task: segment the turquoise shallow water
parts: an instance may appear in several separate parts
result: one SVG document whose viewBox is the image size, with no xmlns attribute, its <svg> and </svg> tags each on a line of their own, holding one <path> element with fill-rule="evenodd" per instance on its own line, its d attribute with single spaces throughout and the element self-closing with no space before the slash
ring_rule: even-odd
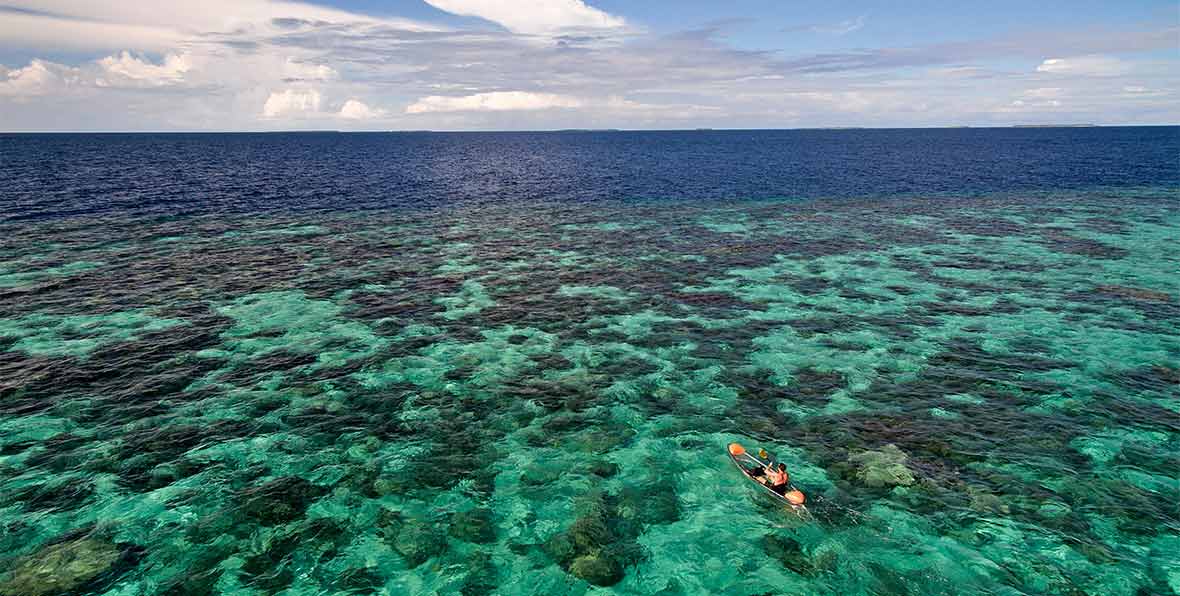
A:
<svg viewBox="0 0 1180 596">
<path fill-rule="evenodd" d="M 1180 592 L 1180 233 L 1176 188 L 925 199 L 568 205 L 517 209 L 470 206 L 443 210 L 135 220 L 112 216 L 3 224 L 0 236 L 0 594 L 769 594 L 1164 594 Z M 777 453 L 811 503 L 803 517 L 781 509 L 744 483 L 724 452 L 731 440 Z"/>
</svg>

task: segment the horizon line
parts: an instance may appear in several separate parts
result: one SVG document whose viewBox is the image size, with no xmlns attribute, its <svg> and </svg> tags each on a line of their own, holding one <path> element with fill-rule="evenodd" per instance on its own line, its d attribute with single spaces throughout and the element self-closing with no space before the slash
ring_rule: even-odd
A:
<svg viewBox="0 0 1180 596">
<path fill-rule="evenodd" d="M 46 130 L 0 131 L 0 135 L 41 134 L 270 134 L 386 134 L 428 133 L 439 134 L 462 133 L 546 133 L 569 132 L 744 132 L 761 131 L 841 131 L 864 130 L 950 130 L 973 129 L 1022 129 L 1180 127 L 1180 123 L 1160 124 L 1124 124 L 1068 123 L 1042 124 L 1028 123 L 1027 124 L 975 125 L 889 126 L 833 126 L 757 128 L 751 127 L 639 128 L 555 128 L 533 129 L 369 129 L 359 130 L 319 129 L 217 130 Z"/>
</svg>

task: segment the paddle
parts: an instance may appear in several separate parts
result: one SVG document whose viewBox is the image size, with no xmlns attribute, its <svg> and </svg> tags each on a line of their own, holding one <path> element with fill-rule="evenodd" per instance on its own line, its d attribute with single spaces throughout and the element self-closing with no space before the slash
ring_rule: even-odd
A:
<svg viewBox="0 0 1180 596">
<path fill-rule="evenodd" d="M 747 453 L 746 452 L 745 456 L 754 462 L 764 467 L 768 466 L 769 464 Z"/>
</svg>

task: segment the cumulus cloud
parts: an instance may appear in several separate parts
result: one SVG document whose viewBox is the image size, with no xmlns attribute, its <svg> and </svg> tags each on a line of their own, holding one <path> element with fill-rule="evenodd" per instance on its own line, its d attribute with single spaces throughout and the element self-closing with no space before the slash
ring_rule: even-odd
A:
<svg viewBox="0 0 1180 596">
<path fill-rule="evenodd" d="M 191 68 L 191 61 L 186 54 L 167 54 L 159 64 L 124 51 L 80 66 L 70 66 L 33 58 L 26 67 L 10 70 L 0 71 L 0 94 L 11 95 L 50 95 L 72 90 L 80 92 L 108 88 L 143 87 L 156 87 L 181 83 Z"/>
<path fill-rule="evenodd" d="M 424 0 L 429 4 L 443 11 L 459 15 L 478 17 L 498 24 L 512 32 L 533 35 L 552 35 L 575 31 L 620 29 L 627 25 L 623 19 L 587 5 L 583 0 L 548 0 L 540 3 L 535 0 Z"/>
<path fill-rule="evenodd" d="M 406 114 L 420 114 L 444 112 L 539 110 L 557 108 L 577 108 L 583 105 L 583 101 L 575 97 L 548 93 L 540 93 L 520 91 L 498 91 L 462 96 L 428 96 L 420 98 L 406 108 Z"/>
<path fill-rule="evenodd" d="M 1106 76 L 1122 74 L 1127 71 L 1127 65 L 1122 61 L 1114 57 L 1097 55 L 1066 58 L 1051 58 L 1045 60 L 1036 68 L 1036 72 L 1066 75 L 1095 76 Z"/>
<path fill-rule="evenodd" d="M 314 89 L 299 90 L 287 89 L 279 92 L 272 92 L 265 102 L 262 113 L 265 118 L 295 117 L 311 115 L 319 111 L 322 99 L 319 91 Z"/>
<path fill-rule="evenodd" d="M 15 96 L 29 96 L 45 94 L 54 90 L 59 87 L 75 83 L 78 79 L 78 70 L 76 69 L 42 60 L 34 59 L 25 67 L 11 70 L 5 69 L 0 73 L 0 95 Z"/>
<path fill-rule="evenodd" d="M 360 101 L 355 99 L 349 99 L 342 106 L 338 114 L 342 118 L 352 120 L 369 120 L 379 118 L 384 116 L 384 111 L 379 109 L 375 109 Z"/>
<path fill-rule="evenodd" d="M 129 51 L 123 51 L 119 55 L 106 57 L 99 60 L 98 64 L 108 76 L 154 85 L 165 85 L 182 81 L 185 74 L 192 68 L 191 61 L 187 54 L 167 54 L 159 65 L 148 60 L 134 56 Z"/>
</svg>

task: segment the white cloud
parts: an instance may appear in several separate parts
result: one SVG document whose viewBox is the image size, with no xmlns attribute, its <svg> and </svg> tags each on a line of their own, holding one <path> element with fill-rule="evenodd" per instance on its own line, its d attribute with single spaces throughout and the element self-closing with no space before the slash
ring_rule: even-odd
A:
<svg viewBox="0 0 1180 596">
<path fill-rule="evenodd" d="M 407 19 L 376 18 L 306 3 L 263 0 L 204 0 L 200 2 L 181 0 L 121 1 L 117 2 L 89 0 L 4 0 L 3 5 L 18 11 L 6 11 L 0 19 L 0 38 L 6 45 L 78 49 L 119 50 L 129 47 L 141 51 L 167 51 L 193 39 L 193 35 L 258 33 L 277 30 L 276 19 L 300 22 L 361 23 L 394 27 L 410 31 L 434 31 L 439 29 Z"/>
<path fill-rule="evenodd" d="M 72 90 L 80 91 L 108 88 L 148 88 L 181 83 L 192 67 L 190 58 L 183 54 L 167 54 L 159 64 L 124 51 L 119 54 L 105 57 L 78 67 L 68 66 L 34 58 L 26 67 L 0 72 L 0 95 L 46 95 L 59 94 Z"/>
<path fill-rule="evenodd" d="M 582 106 L 583 102 L 577 98 L 564 95 L 518 91 L 500 91 L 461 96 L 428 96 L 420 98 L 406 108 L 406 114 L 418 114 L 446 112 L 540 110 L 555 108 L 576 108 Z"/>
<path fill-rule="evenodd" d="M 327 65 L 301 62 L 288 57 L 283 66 L 283 76 L 285 80 L 300 81 L 329 81 L 339 78 L 339 72 Z"/>
<path fill-rule="evenodd" d="M 152 85 L 163 85 L 177 83 L 183 80 L 184 76 L 192 67 L 191 58 L 186 54 L 167 54 L 159 65 L 147 60 L 134 56 L 129 51 L 124 51 L 116 56 L 109 56 L 96 61 L 106 75 Z M 110 84 L 105 79 L 98 84 Z"/>
<path fill-rule="evenodd" d="M 294 117 L 312 115 L 319 111 L 322 97 L 319 91 L 314 89 L 302 90 L 289 89 L 279 92 L 272 92 L 265 102 L 262 113 L 265 118 Z"/>
<path fill-rule="evenodd" d="M 366 120 L 378 118 L 384 116 L 384 111 L 379 109 L 372 108 L 359 100 L 353 99 L 349 99 L 342 106 L 338 114 L 341 118 L 353 120 Z"/>
<path fill-rule="evenodd" d="M 1126 63 L 1114 57 L 1098 55 L 1090 55 L 1067 58 L 1051 58 L 1045 60 L 1036 68 L 1036 72 L 1065 75 L 1096 76 L 1106 76 L 1122 74 L 1128 69 Z"/>
<path fill-rule="evenodd" d="M 515 33 L 535 35 L 553 35 L 567 31 L 617 29 L 627 26 L 624 19 L 589 6 L 582 0 L 424 0 L 429 4 L 443 11 L 464 16 L 473 16 L 494 22 Z"/>
<path fill-rule="evenodd" d="M 5 69 L 0 80 L 0 95 L 15 96 L 29 96 L 47 94 L 63 86 L 76 83 L 79 76 L 78 69 L 56 64 L 42 60 L 34 59 L 25 67 L 11 70 Z"/>
<path fill-rule="evenodd" d="M 721 107 L 686 103 L 650 103 L 637 101 L 618 95 L 587 97 L 517 91 L 484 93 L 465 96 L 433 96 L 423 97 L 406 109 L 406 114 L 465 113 L 471 115 L 515 111 L 531 111 L 559 114 L 562 110 L 556 108 L 577 109 L 577 113 L 583 115 L 580 124 L 592 124 L 594 118 L 612 117 L 623 118 L 636 122 L 680 121 L 703 117 L 712 117 L 725 114 Z"/>
</svg>

